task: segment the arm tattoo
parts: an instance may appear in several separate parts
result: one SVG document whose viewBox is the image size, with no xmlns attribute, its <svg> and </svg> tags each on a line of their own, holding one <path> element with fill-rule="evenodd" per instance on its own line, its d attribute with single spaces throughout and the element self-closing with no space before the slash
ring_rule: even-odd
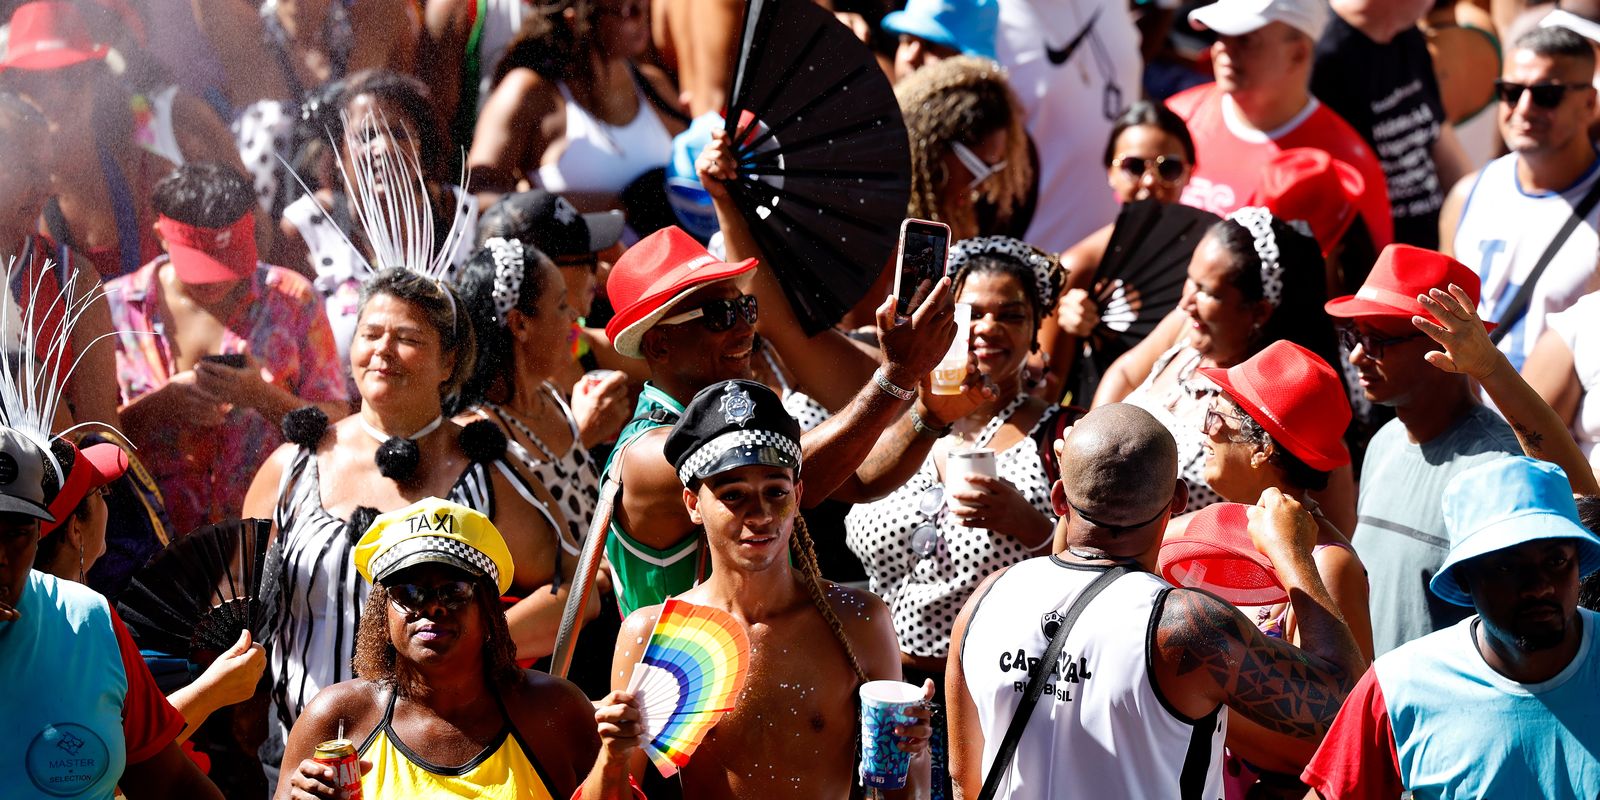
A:
<svg viewBox="0 0 1600 800">
<path fill-rule="evenodd" d="M 1351 677 L 1330 663 L 1278 639 L 1267 637 L 1230 605 L 1208 594 L 1190 590 L 1174 590 L 1168 594 L 1157 635 L 1157 645 L 1181 677 L 1200 670 L 1223 690 L 1228 707 L 1271 730 L 1305 740 L 1324 736 L 1352 685 Z"/>
<path fill-rule="evenodd" d="M 1543 435 L 1516 421 L 1511 421 L 1511 425 L 1516 435 L 1524 444 L 1530 455 L 1543 454 Z"/>
</svg>

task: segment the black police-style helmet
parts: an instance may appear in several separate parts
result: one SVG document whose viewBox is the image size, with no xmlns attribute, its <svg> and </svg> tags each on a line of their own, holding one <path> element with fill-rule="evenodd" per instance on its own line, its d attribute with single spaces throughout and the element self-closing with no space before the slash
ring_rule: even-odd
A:
<svg viewBox="0 0 1600 800">
<path fill-rule="evenodd" d="M 788 468 L 798 473 L 801 465 L 800 426 L 784 408 L 778 396 L 765 385 L 748 380 L 730 380 L 714 384 L 698 392 L 688 405 L 665 441 L 664 454 L 686 486 L 738 467 L 760 465 Z"/>
</svg>

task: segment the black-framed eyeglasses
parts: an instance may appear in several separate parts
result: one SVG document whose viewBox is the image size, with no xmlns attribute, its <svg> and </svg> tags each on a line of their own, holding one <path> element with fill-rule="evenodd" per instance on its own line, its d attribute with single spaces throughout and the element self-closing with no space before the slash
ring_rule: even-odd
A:
<svg viewBox="0 0 1600 800">
<path fill-rule="evenodd" d="M 1382 359 L 1387 347 L 1411 341 L 1424 335 L 1421 331 L 1403 335 L 1388 337 L 1362 332 L 1353 325 L 1339 325 L 1336 330 L 1341 344 L 1347 352 L 1353 352 L 1359 344 L 1367 356 L 1374 359 Z"/>
<path fill-rule="evenodd" d="M 1202 432 L 1208 436 L 1216 436 L 1227 430 L 1233 429 L 1242 432 L 1244 425 L 1242 417 L 1227 414 L 1214 408 L 1207 408 L 1203 419 Z"/>
<path fill-rule="evenodd" d="M 663 319 L 659 324 L 666 325 L 679 324 L 699 319 L 704 327 L 711 332 L 722 332 L 730 329 L 735 325 L 738 318 L 742 318 L 747 324 L 754 326 L 758 318 L 758 304 L 756 296 L 745 294 L 735 298 L 721 298 L 708 301 L 692 310 Z"/>
<path fill-rule="evenodd" d="M 1135 530 L 1149 526 L 1157 521 L 1170 510 L 1166 507 L 1161 508 L 1154 516 L 1142 522 L 1126 525 L 1120 525 L 1108 523 L 1098 520 L 1086 513 L 1075 505 L 1068 502 L 1069 506 L 1078 517 L 1096 528 L 1104 530 L 1114 534 Z"/>
<path fill-rule="evenodd" d="M 403 610 L 419 612 L 436 603 L 448 611 L 456 611 L 468 604 L 474 596 L 475 586 L 471 581 L 458 580 L 441 583 L 433 586 L 427 586 L 411 583 L 402 583 L 385 586 L 385 590 L 391 602 Z"/>
<path fill-rule="evenodd" d="M 1589 83 L 1565 83 L 1553 82 L 1533 84 L 1524 84 L 1497 79 L 1494 85 L 1500 101 L 1511 106 L 1516 106 L 1525 91 L 1529 93 L 1532 104 L 1537 107 L 1551 109 L 1558 107 L 1563 101 L 1568 91 L 1595 88 Z"/>
<path fill-rule="evenodd" d="M 1174 183 L 1180 179 L 1188 165 L 1179 157 L 1162 155 L 1151 158 L 1146 158 L 1119 154 L 1112 162 L 1113 167 L 1122 171 L 1125 176 L 1134 181 L 1140 181 L 1152 168 L 1160 182 L 1168 184 Z"/>
</svg>

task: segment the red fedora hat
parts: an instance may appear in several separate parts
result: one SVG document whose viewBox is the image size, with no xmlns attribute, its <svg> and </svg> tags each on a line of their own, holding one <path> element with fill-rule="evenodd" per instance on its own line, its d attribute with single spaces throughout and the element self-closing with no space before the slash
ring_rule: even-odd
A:
<svg viewBox="0 0 1600 800">
<path fill-rule="evenodd" d="M 94 42 L 84 21 L 75 6 L 66 0 L 42 0 L 24 4 L 16 9 L 10 20 L 9 33 L 4 56 L 0 58 L 0 69 L 49 70 L 105 58 L 110 48 Z"/>
<path fill-rule="evenodd" d="M 758 260 L 752 258 L 736 263 L 723 262 L 713 256 L 691 236 L 675 225 L 651 234 L 630 247 L 614 264 L 606 281 L 606 292 L 617 312 L 606 326 L 606 332 L 616 350 L 626 357 L 643 358 L 640 347 L 644 334 L 662 318 L 682 298 L 705 284 L 734 277 L 754 268 Z"/>
<path fill-rule="evenodd" d="M 1224 502 L 1210 505 L 1191 516 L 1183 535 L 1169 538 L 1161 545 L 1158 560 L 1161 575 L 1172 585 L 1205 589 L 1238 606 L 1261 606 L 1287 601 L 1287 595 L 1269 559 L 1256 549 L 1248 530 L 1248 505 Z"/>
<path fill-rule="evenodd" d="M 1244 362 L 1229 368 L 1202 368 L 1200 372 L 1218 386 L 1277 441 L 1303 462 L 1317 470 L 1328 471 L 1349 463 L 1351 459 L 1342 437 L 1352 418 L 1352 412 L 1340 377 L 1329 364 L 1306 348 L 1285 340 L 1277 340 Z"/>
<path fill-rule="evenodd" d="M 1357 214 L 1357 203 L 1366 190 L 1364 179 L 1355 167 L 1317 148 L 1292 148 L 1281 152 L 1267 163 L 1260 183 L 1249 205 L 1264 205 L 1279 219 L 1306 221 L 1326 258 L 1348 229 Z"/>
<path fill-rule="evenodd" d="M 1369 317 L 1409 318 L 1413 316 L 1422 316 L 1438 322 L 1415 298 L 1434 288 L 1445 290 L 1452 283 L 1461 287 L 1475 305 L 1480 300 L 1481 282 L 1476 273 L 1456 260 L 1439 252 L 1401 244 L 1391 244 L 1382 251 L 1365 281 L 1356 294 L 1334 298 L 1325 304 L 1325 310 L 1331 317 L 1353 319 Z M 1492 331 L 1497 324 L 1485 321 L 1485 328 Z"/>
</svg>

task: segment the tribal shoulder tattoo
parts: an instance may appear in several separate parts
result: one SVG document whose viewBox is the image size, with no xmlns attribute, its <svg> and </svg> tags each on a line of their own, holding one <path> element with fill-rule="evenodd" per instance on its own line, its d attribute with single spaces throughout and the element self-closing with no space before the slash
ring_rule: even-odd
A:
<svg viewBox="0 0 1600 800">
<path fill-rule="evenodd" d="M 1164 604 L 1155 642 L 1165 660 L 1182 676 L 1201 671 L 1222 690 L 1228 707 L 1273 731 L 1304 739 L 1321 737 L 1331 725 L 1356 678 L 1330 663 L 1278 639 L 1265 636 L 1232 606 L 1210 594 L 1196 590 L 1177 589 L 1170 592 Z"/>
</svg>

